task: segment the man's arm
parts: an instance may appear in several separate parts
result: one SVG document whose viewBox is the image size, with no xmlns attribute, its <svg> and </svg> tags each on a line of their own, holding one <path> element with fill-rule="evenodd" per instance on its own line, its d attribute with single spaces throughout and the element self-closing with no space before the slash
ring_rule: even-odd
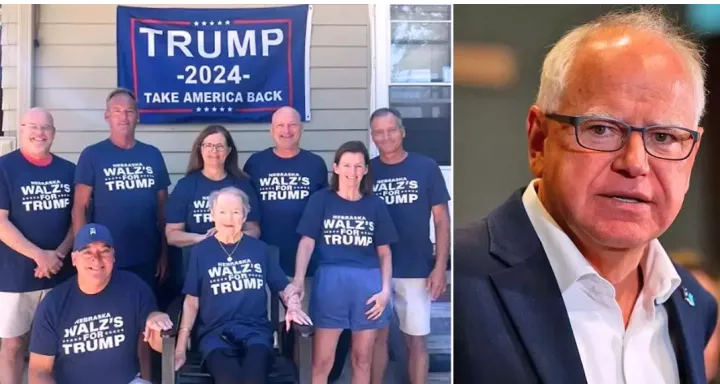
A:
<svg viewBox="0 0 720 384">
<path fill-rule="evenodd" d="M 159 231 L 161 238 L 161 251 L 158 263 L 157 272 L 157 276 L 161 282 L 167 278 L 168 262 L 168 245 L 165 232 L 166 228 L 165 207 L 168 197 L 168 192 L 165 188 L 157 192 L 158 209 L 157 210 L 157 222 Z"/>
<path fill-rule="evenodd" d="M 50 356 L 42 355 L 35 353 L 30 353 L 28 376 L 28 384 L 54 384 L 56 383 L 52 375 L 55 356 Z"/>
<path fill-rule="evenodd" d="M 296 257 L 296 264 L 294 276 L 292 283 L 294 284 L 296 288 L 300 288 L 301 300 L 304 296 L 304 283 L 307 271 L 315 245 L 315 240 L 312 238 L 304 235 L 299 242 Z"/>
<path fill-rule="evenodd" d="M 260 238 L 261 233 L 261 229 L 259 223 L 257 222 L 247 222 L 247 220 L 244 224 L 243 228 L 243 232 L 249 236 L 256 238 Z"/>
<path fill-rule="evenodd" d="M 165 236 L 168 244 L 180 248 L 194 245 L 208 237 L 208 233 L 203 234 L 191 233 L 185 231 L 185 223 L 168 223 L 165 228 Z"/>
<path fill-rule="evenodd" d="M 447 203 L 442 204 L 438 204 L 432 207 L 432 211 L 435 234 L 435 239 L 436 243 L 435 250 L 436 256 L 435 265 L 429 277 L 428 282 L 429 288 L 434 301 L 445 292 L 447 283 L 446 280 L 446 273 L 450 249 L 450 220 L 449 211 Z"/>
<path fill-rule="evenodd" d="M 138 358 L 140 365 L 140 371 L 141 378 L 149 381 L 152 377 L 152 364 L 151 359 L 152 355 L 151 346 L 144 342 L 144 336 L 142 333 L 139 337 L 137 354 L 138 352 Z"/>
<path fill-rule="evenodd" d="M 42 250 L 26 238 L 9 219 L 9 211 L 0 209 L 0 240 L 13 250 L 33 260 L 37 265 L 36 277 L 40 278 L 45 277 L 50 277 L 50 275 L 58 272 L 62 266 L 62 262 L 53 250 Z"/>
<path fill-rule="evenodd" d="M 65 238 L 61 244 L 56 248 L 55 252 L 56 256 L 62 260 L 64 260 L 70 252 L 72 248 L 74 238 L 73 234 L 72 225 L 71 225 L 67 233 Z M 35 275 L 37 278 L 41 278 L 44 276 L 41 269 L 36 267 Z"/>
<path fill-rule="evenodd" d="M 78 183 L 75 187 L 74 197 L 72 211 L 72 224 L 73 234 L 77 234 L 77 233 L 81 227 L 87 224 L 87 214 L 89 210 L 92 193 L 92 187 L 87 185 Z"/>
<path fill-rule="evenodd" d="M 59 255 L 66 256 L 71 250 L 73 245 L 74 237 L 72 226 L 69 229 L 67 234 L 65 238 L 61 244 L 57 247 L 56 251 Z"/>
<path fill-rule="evenodd" d="M 389 244 L 377 246 L 377 251 L 380 263 L 380 267 L 382 280 L 382 286 L 381 290 L 389 295 L 391 290 L 392 274 L 392 254 L 391 249 Z"/>
<path fill-rule="evenodd" d="M 435 268 L 445 271 L 446 270 L 449 257 L 450 247 L 450 219 L 448 205 L 446 203 L 433 206 L 432 212 L 435 231 L 436 249 L 436 259 Z"/>
<path fill-rule="evenodd" d="M 42 250 L 34 244 L 28 240 L 26 238 L 9 219 L 9 211 L 5 210 L 0 210 L 0 240 L 13 250 L 29 258 L 34 260 Z"/>
<path fill-rule="evenodd" d="M 173 325 L 167 314 L 159 311 L 154 311 L 149 314 L 146 321 L 145 329 L 141 337 L 140 343 L 147 343 L 151 348 L 157 352 L 162 353 L 162 331 L 168 330 L 172 329 Z"/>
</svg>

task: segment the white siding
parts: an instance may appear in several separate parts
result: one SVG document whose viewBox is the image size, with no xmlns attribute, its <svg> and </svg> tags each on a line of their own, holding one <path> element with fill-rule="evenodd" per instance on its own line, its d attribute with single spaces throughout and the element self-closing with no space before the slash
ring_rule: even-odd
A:
<svg viewBox="0 0 720 384">
<path fill-rule="evenodd" d="M 53 151 L 75 162 L 84 147 L 107 137 L 107 126 L 103 119 L 104 98 L 116 85 L 115 17 L 116 5 L 41 5 L 38 12 L 39 26 L 37 39 L 34 99 L 36 105 L 49 108 L 53 114 L 58 131 Z M 314 5 L 310 60 L 312 121 L 306 124 L 302 146 L 323 156 L 329 165 L 334 151 L 339 145 L 348 140 L 361 140 L 368 143 L 367 121 L 370 111 L 369 89 L 370 77 L 370 25 L 367 5 Z M 174 183 L 180 176 L 187 164 L 191 144 L 203 125 L 140 125 L 137 130 L 138 139 L 156 145 L 163 151 Z M 15 5 L 3 5 L 2 20 L 2 50 L 4 131 L 11 136 L 17 125 L 15 69 L 17 25 L 13 24 L 15 16 Z M 271 145 L 267 124 L 227 124 L 239 146 L 241 166 L 251 153 Z M 243 5 L 243 7 L 263 7 L 269 5 Z M 202 5 L 202 7 L 220 7 L 215 5 Z"/>
<path fill-rule="evenodd" d="M 10 119 L 15 119 L 16 101 L 17 47 L 17 26 L 16 22 L 18 5 L 7 5 L 3 4 L 0 20 L 2 31 L 0 34 L 0 40 L 1 54 L 0 58 L 2 65 L 2 93 L 3 127 L 7 127 Z M 12 124 L 15 124 L 13 120 Z"/>
</svg>

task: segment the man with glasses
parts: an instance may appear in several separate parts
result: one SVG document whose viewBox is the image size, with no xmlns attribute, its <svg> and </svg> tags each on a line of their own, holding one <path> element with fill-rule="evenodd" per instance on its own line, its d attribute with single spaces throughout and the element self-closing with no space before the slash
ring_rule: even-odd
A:
<svg viewBox="0 0 720 384">
<path fill-rule="evenodd" d="M 72 267 L 66 259 L 72 245 L 71 218 L 72 187 L 75 168 L 74 164 L 52 153 L 51 149 L 55 135 L 53 117 L 44 108 L 32 108 L 21 117 L 18 133 L 19 148 L 0 158 L 0 383 L 17 384 L 21 382 L 25 355 L 27 351 L 27 336 L 39 304 L 49 292 L 72 273 Z"/>
<path fill-rule="evenodd" d="M 456 232 L 454 291 L 454 376 L 464 382 L 523 383 L 706 383 L 702 352 L 716 325 L 717 303 L 686 270 L 673 264 L 658 239 L 676 219 L 685 197 L 703 130 L 699 125 L 705 105 L 703 62 L 697 46 L 682 36 L 660 12 L 644 11 L 611 14 L 572 30 L 548 52 L 543 68 L 537 102 L 530 108 L 527 120 L 529 163 L 535 179 L 481 221 Z"/>
</svg>

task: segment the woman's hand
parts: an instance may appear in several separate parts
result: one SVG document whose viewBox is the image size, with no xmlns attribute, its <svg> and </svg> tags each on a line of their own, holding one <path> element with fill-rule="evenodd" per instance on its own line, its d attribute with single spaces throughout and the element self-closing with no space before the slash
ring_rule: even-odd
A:
<svg viewBox="0 0 720 384">
<path fill-rule="evenodd" d="M 291 323 L 292 321 L 301 325 L 312 325 L 312 322 L 310 318 L 302 309 L 300 304 L 293 304 L 289 305 L 285 315 L 286 332 L 290 331 Z"/>
<path fill-rule="evenodd" d="M 186 360 L 186 351 L 184 350 L 177 350 L 176 349 L 174 361 L 175 359 L 175 371 L 177 371 L 185 364 Z"/>
<path fill-rule="evenodd" d="M 302 301 L 304 297 L 304 279 L 293 279 L 291 283 L 286 287 L 284 291 L 286 296 L 289 300 L 294 294 L 297 294 L 300 301 Z"/>
<path fill-rule="evenodd" d="M 202 234 L 195 234 L 195 239 L 194 243 L 196 244 L 204 240 L 209 237 L 214 236 L 217 231 L 216 227 L 211 227 L 206 233 Z"/>
<path fill-rule="evenodd" d="M 385 309 L 389 300 L 389 291 L 385 290 L 381 290 L 380 292 L 370 297 L 366 304 L 367 305 L 374 303 L 373 307 L 366 311 L 366 315 L 369 320 L 377 320 L 381 316 Z"/>
</svg>

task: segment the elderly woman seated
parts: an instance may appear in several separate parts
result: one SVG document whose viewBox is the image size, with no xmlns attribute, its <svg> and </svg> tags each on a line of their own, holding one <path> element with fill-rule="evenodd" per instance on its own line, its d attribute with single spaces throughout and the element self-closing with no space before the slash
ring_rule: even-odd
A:
<svg viewBox="0 0 720 384">
<path fill-rule="evenodd" d="M 293 288 L 280 266 L 277 259 L 269 257 L 269 246 L 260 240 L 243 234 L 242 229 L 249 210 L 248 196 L 238 188 L 228 187 L 211 193 L 209 199 L 210 209 L 216 232 L 193 246 L 183 289 L 185 296 L 176 347 L 175 365 L 178 370 L 185 362 L 188 339 L 197 319 L 198 323 L 197 331 L 198 349 L 202 356 L 205 367 L 217 384 L 230 383 L 265 383 L 270 370 L 273 344 L 272 329 L 267 312 L 268 298 L 266 286 L 278 294 L 287 308 L 285 319 L 288 326 L 293 322 L 304 325 L 312 325 L 308 316 L 302 311 L 299 292 Z M 160 351 L 160 343 L 154 342 L 152 347 Z"/>
</svg>

